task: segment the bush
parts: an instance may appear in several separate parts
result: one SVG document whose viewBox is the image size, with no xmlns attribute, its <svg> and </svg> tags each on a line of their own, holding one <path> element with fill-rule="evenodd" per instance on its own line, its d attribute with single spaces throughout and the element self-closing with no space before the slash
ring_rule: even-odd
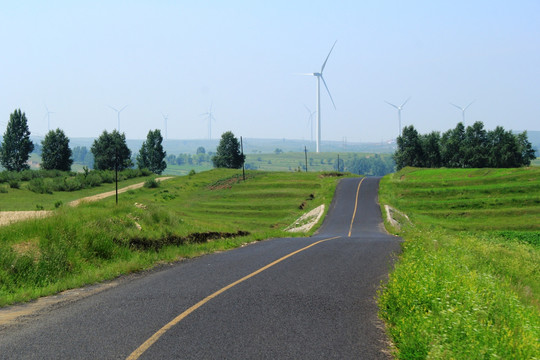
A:
<svg viewBox="0 0 540 360">
<path fill-rule="evenodd" d="M 6 193 L 8 192 L 8 188 L 5 186 L 0 186 L 0 193 Z"/>
<path fill-rule="evenodd" d="M 51 194 L 53 193 L 53 189 L 51 185 L 42 178 L 35 178 L 31 180 L 30 180 L 27 186 L 28 190 L 40 194 Z"/>
<path fill-rule="evenodd" d="M 83 186 L 80 180 L 76 177 L 68 177 L 64 178 L 64 191 L 68 191 L 70 192 L 79 190 L 83 188 Z"/>
<path fill-rule="evenodd" d="M 88 187 L 95 187 L 99 186 L 104 182 L 102 177 L 101 177 L 99 173 L 95 172 L 91 172 L 85 177 L 84 182 L 85 186 Z"/>
<path fill-rule="evenodd" d="M 103 183 L 111 183 L 115 182 L 115 172 L 113 171 L 109 171 L 105 170 L 103 171 L 99 171 L 98 173 L 101 177 L 103 181 Z"/>
<path fill-rule="evenodd" d="M 147 188 L 158 188 L 160 185 L 158 181 L 157 182 L 155 178 L 151 178 L 147 180 L 146 180 L 144 184 L 144 187 Z"/>
</svg>

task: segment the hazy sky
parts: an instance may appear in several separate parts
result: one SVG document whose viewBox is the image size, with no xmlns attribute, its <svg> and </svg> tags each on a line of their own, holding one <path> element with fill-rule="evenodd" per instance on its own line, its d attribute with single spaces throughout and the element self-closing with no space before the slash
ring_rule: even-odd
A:
<svg viewBox="0 0 540 360">
<path fill-rule="evenodd" d="M 105 129 L 111 131 L 117 127 L 117 115 L 108 105 L 119 109 L 128 104 L 121 114 L 121 130 L 129 138 L 145 138 L 149 129 L 164 128 L 162 113 L 168 114 L 168 139 L 199 139 L 208 137 L 208 123 L 201 114 L 213 106 L 216 121 L 212 125 L 212 138 L 219 138 L 224 131 L 231 130 L 238 136 L 264 138 L 311 139 L 307 107 L 316 110 L 316 78 L 296 74 L 319 71 L 334 41 L 338 40 L 325 68 L 324 75 L 337 107 L 333 108 L 326 91 L 322 93 L 322 139 L 355 142 L 376 142 L 395 138 L 398 132 L 397 111 L 384 102 L 399 104 L 411 96 L 402 113 L 403 126 L 413 124 L 422 133 L 453 128 L 461 118 L 461 112 L 448 103 L 464 106 L 476 99 L 466 112 L 466 125 L 482 120 L 489 130 L 498 125 L 515 130 L 540 130 L 540 0 L 440 1 L 280 1 L 135 1 L 1 1 L 0 12 L 0 129 L 3 134 L 10 115 L 16 107 L 25 112 L 33 135 L 45 135 L 47 131 L 46 106 L 50 109 L 50 128 L 62 128 L 69 137 L 96 137 Z"/>
</svg>

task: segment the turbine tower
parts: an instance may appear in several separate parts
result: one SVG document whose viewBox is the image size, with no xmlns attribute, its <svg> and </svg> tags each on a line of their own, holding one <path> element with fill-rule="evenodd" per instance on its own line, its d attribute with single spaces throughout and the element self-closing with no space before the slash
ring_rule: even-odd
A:
<svg viewBox="0 0 540 360">
<path fill-rule="evenodd" d="M 205 116 L 208 121 L 208 139 L 212 140 L 211 139 L 211 125 L 212 121 L 215 121 L 215 116 L 214 118 L 212 107 L 212 103 L 208 111 L 199 115 L 204 116 Z"/>
<path fill-rule="evenodd" d="M 162 116 L 164 120 L 164 130 L 165 140 L 167 140 L 167 125 L 168 115 L 167 115 L 163 113 L 162 112 Z"/>
<path fill-rule="evenodd" d="M 410 96 L 409 98 L 399 106 L 397 106 L 387 101 L 385 101 L 385 102 L 398 110 L 398 114 L 399 130 L 399 136 L 401 136 L 401 111 L 405 105 L 410 99 Z"/>
<path fill-rule="evenodd" d="M 311 111 L 305 104 L 304 106 L 309 114 L 308 123 L 310 126 L 310 134 L 311 142 L 313 142 L 313 117 L 316 112 L 317 111 Z"/>
<path fill-rule="evenodd" d="M 455 107 L 461 110 L 462 112 L 462 120 L 464 125 L 465 123 L 465 112 L 469 106 L 473 104 L 476 101 L 474 100 L 466 106 L 465 107 L 461 107 L 455 104 L 451 103 L 450 104 Z"/>
<path fill-rule="evenodd" d="M 118 110 L 115 108 L 109 105 L 109 107 L 113 110 L 117 112 L 118 124 L 118 131 L 120 134 L 120 113 L 129 105 L 125 105 L 122 109 Z"/>
<path fill-rule="evenodd" d="M 311 75 L 317 77 L 317 111 L 316 109 L 317 117 L 317 130 L 316 147 L 316 151 L 318 154 L 320 149 L 321 135 L 321 122 L 320 99 L 320 81 L 322 81 L 326 89 L 334 107 L 336 110 L 336 107 L 330 92 L 326 83 L 323 76 L 323 72 L 329 57 L 334 47 L 337 42 L 336 40 L 333 45 L 328 54 L 321 68 L 320 72 L 304 74 L 305 75 Z"/>
<path fill-rule="evenodd" d="M 48 131 L 49 133 L 50 129 L 50 114 L 51 114 L 55 113 L 50 111 L 49 110 L 45 104 L 46 112 L 45 118 L 46 117 L 47 117 Z"/>
</svg>

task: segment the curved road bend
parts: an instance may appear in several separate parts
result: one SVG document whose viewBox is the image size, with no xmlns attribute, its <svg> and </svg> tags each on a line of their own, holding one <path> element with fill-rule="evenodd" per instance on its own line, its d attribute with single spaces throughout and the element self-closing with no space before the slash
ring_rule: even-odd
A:
<svg viewBox="0 0 540 360">
<path fill-rule="evenodd" d="M 400 240 L 381 231 L 381 216 L 377 200 L 378 178 L 365 178 L 359 187 L 360 179 L 343 179 L 339 184 L 329 212 L 319 232 L 311 238 L 293 238 L 273 239 L 230 251 L 181 262 L 140 276 L 128 277 L 118 286 L 80 300 L 48 309 L 15 325 L 0 329 L 0 359 L 120 359 L 174 359 L 372 359 L 387 358 L 385 336 L 377 317 L 376 290 L 391 266 L 392 255 L 400 250 Z"/>
</svg>

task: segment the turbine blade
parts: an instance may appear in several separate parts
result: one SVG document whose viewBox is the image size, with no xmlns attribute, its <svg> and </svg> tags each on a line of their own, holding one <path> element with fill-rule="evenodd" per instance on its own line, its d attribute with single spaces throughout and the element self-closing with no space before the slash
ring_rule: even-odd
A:
<svg viewBox="0 0 540 360">
<path fill-rule="evenodd" d="M 309 113 L 311 114 L 311 110 L 304 104 L 304 106 L 308 112 Z"/>
<path fill-rule="evenodd" d="M 323 76 L 321 74 L 321 78 L 326 89 L 328 93 L 333 105 L 336 110 L 337 110 L 336 106 L 333 99 L 328 87 L 325 81 Z"/>
<path fill-rule="evenodd" d="M 323 72 L 329 57 L 334 47 L 337 42 L 337 40 L 336 40 L 333 45 L 328 54 L 327 57 L 324 62 L 321 68 L 321 75 Z"/>
<path fill-rule="evenodd" d="M 477 100 L 474 100 L 466 106 L 463 110 L 465 110 L 475 102 Z"/>
<path fill-rule="evenodd" d="M 455 104 L 451 103 L 450 102 L 451 105 L 461 110 L 462 111 L 465 109 Z"/>
<path fill-rule="evenodd" d="M 315 74 L 313 73 L 294 73 L 294 75 L 307 76 L 315 76 Z"/>
<path fill-rule="evenodd" d="M 404 108 L 402 107 L 409 101 L 411 97 L 409 97 L 400 107 L 400 108 Z"/>
<path fill-rule="evenodd" d="M 109 105 L 107 106 L 112 109 L 117 112 L 119 111 L 115 108 Z"/>
<path fill-rule="evenodd" d="M 128 105 L 125 105 L 122 109 L 117 112 L 119 112 L 123 111 Z"/>
<path fill-rule="evenodd" d="M 399 110 L 399 107 L 387 101 L 385 101 L 386 103 Z"/>
</svg>

